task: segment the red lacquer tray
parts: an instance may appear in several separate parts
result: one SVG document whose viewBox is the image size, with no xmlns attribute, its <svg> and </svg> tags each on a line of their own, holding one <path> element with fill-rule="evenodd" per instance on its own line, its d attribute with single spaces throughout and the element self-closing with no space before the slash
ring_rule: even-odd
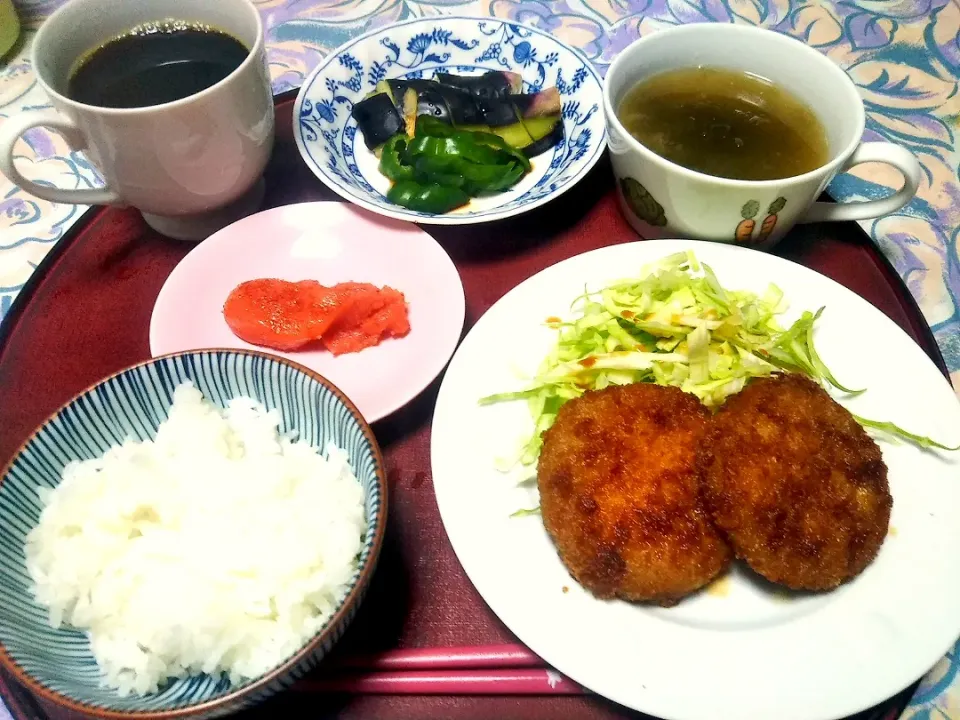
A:
<svg viewBox="0 0 960 720">
<path fill-rule="evenodd" d="M 25 438 L 54 410 L 81 390 L 121 368 L 149 358 L 148 329 L 154 301 L 167 276 L 192 246 L 173 242 L 148 229 L 136 211 L 100 208 L 91 210 L 43 262 L 15 303 L 0 332 L 0 464 L 5 464 Z M 353 652 L 417 646 L 474 645 L 515 641 L 486 606 L 465 577 L 444 533 L 433 494 L 429 457 L 430 424 L 438 380 L 410 405 L 373 427 L 385 453 L 390 485 L 390 518 L 381 560 L 368 597 L 336 652 Z M 448 251 L 460 270 L 466 294 L 467 329 L 509 289 L 546 266 L 593 248 L 637 239 L 617 210 L 609 165 L 604 159 L 583 182 L 560 199 L 517 219 L 479 226 L 426 228 Z M 242 715 L 248 718 L 378 718 L 507 720 L 511 718 L 637 718 L 642 716 L 595 697 L 491 697 L 333 696 L 294 690 Z M 856 224 L 806 226 L 793 231 L 776 250 L 779 254 L 817 270 L 859 293 L 903 327 L 947 374 L 930 330 L 900 279 Z M 267 173 L 267 207 L 320 199 L 337 200 L 301 163 L 292 135 L 292 94 L 278 98 L 277 146 Z M 0 677 L 0 690 L 16 720 L 64 720 L 75 717 L 31 696 L 7 677 Z M 861 718 L 896 718 L 914 690 L 909 688 Z"/>
</svg>

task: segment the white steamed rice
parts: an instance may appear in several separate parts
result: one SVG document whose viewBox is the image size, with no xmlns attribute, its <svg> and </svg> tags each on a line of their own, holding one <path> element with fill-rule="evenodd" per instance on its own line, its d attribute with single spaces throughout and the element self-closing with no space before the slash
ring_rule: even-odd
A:
<svg viewBox="0 0 960 720">
<path fill-rule="evenodd" d="M 153 442 L 128 441 L 109 450 L 102 458 L 69 464 L 57 489 L 40 491 L 45 507 L 26 544 L 27 562 L 37 600 L 48 608 L 51 625 L 67 624 L 86 631 L 106 683 L 124 694 L 153 692 L 169 677 L 226 672 L 234 684 L 264 674 L 298 650 L 325 622 L 340 604 L 354 575 L 366 527 L 363 489 L 351 470 L 346 454 L 331 443 L 323 456 L 306 443 L 292 441 L 278 434 L 279 413 L 268 411 L 249 398 L 236 398 L 225 411 L 211 405 L 189 381 L 177 388 L 170 413 Z"/>
</svg>

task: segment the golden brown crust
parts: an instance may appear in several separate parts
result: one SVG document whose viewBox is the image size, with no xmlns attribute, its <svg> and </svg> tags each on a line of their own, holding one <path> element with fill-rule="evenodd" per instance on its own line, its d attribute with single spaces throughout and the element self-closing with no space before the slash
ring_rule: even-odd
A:
<svg viewBox="0 0 960 720">
<path fill-rule="evenodd" d="M 833 588 L 862 572 L 875 557 L 887 533 L 892 503 L 885 466 L 880 449 L 850 414 L 813 381 L 799 374 L 783 374 L 751 381 L 743 391 L 728 400 L 716 415 L 698 455 L 706 505 L 718 529 L 725 535 L 739 557 L 763 577 L 794 589 L 823 590 Z"/>
<path fill-rule="evenodd" d="M 676 388 L 637 384 L 591 392 L 563 405 L 552 428 L 545 435 L 538 473 L 543 522 L 569 572 L 586 588 L 600 598 L 617 597 L 634 601 L 652 600 L 669 605 L 708 583 L 728 566 L 732 553 L 713 528 L 701 504 L 695 462 L 696 448 L 708 428 L 709 414 L 696 398 Z"/>
</svg>

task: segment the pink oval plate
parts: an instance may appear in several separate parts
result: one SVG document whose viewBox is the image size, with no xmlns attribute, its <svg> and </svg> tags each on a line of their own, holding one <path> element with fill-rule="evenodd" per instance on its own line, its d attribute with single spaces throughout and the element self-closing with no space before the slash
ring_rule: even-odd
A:
<svg viewBox="0 0 960 720">
<path fill-rule="evenodd" d="M 269 351 L 305 365 L 329 379 L 353 401 L 368 423 L 383 418 L 412 400 L 441 372 L 457 346 L 465 317 L 464 292 L 458 271 L 442 247 L 430 236 L 411 223 L 389 219 L 344 203 L 312 202 L 274 208 L 245 218 L 215 233 L 192 250 L 167 278 L 154 307 L 150 328 L 150 348 L 153 355 L 203 348 L 253 348 L 234 335 L 223 318 L 222 307 L 230 291 L 243 281 L 259 278 L 277 278 L 293 281 L 312 279 L 326 285 L 350 281 L 387 285 L 405 293 L 411 329 L 406 337 L 386 339 L 378 346 L 336 357 L 318 346 L 287 353 Z"/>
</svg>

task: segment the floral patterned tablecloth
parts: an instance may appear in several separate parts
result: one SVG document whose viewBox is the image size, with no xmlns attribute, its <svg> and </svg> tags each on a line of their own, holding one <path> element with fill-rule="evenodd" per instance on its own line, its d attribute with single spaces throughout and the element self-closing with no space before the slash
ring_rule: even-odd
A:
<svg viewBox="0 0 960 720">
<path fill-rule="evenodd" d="M 954 131 L 960 127 L 960 0 L 255 0 L 265 21 L 271 74 L 276 93 L 296 87 L 327 52 L 361 32 L 409 18 L 442 14 L 493 15 L 536 25 L 581 50 L 604 73 L 614 57 L 634 39 L 666 26 L 694 22 L 732 22 L 765 26 L 801 38 L 846 69 L 862 92 L 867 112 L 866 140 L 884 139 L 905 145 L 918 156 L 925 172 L 918 198 L 897 214 L 863 223 L 864 228 L 890 258 L 918 302 L 943 352 L 955 387 L 960 391 L 960 245 L 960 183 Z M 49 203 L 30 196 L 0 177 L 0 321 L 37 265 L 86 208 Z M 28 58 L 29 45 L 39 23 L 64 0 L 15 0 L 24 29 L 21 42 L 0 64 L 0 120 L 19 112 L 49 106 L 35 82 Z M 98 174 L 81 154 L 71 151 L 59 136 L 33 129 L 19 145 L 19 163 L 27 176 L 64 187 L 92 187 L 98 185 Z M 960 720 L 959 644 L 927 676 L 902 720 Z M 900 183 L 896 172 L 884 166 L 868 165 L 837 179 L 829 189 L 839 200 L 868 199 L 883 195 Z"/>
</svg>

